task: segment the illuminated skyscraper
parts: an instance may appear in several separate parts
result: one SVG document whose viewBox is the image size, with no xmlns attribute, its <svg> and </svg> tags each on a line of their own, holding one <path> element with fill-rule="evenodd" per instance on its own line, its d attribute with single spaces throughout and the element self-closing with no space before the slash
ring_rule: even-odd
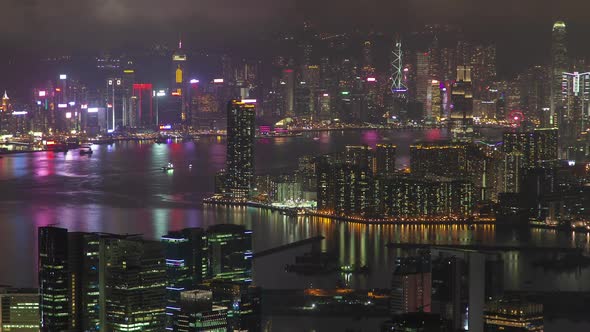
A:
<svg viewBox="0 0 590 332">
<path fill-rule="evenodd" d="M 466 122 L 472 119 L 473 103 L 471 76 L 471 66 L 457 66 L 457 76 L 452 88 L 452 107 L 451 118 L 455 120 Z"/>
<path fill-rule="evenodd" d="M 234 198 L 244 199 L 248 197 L 249 192 L 253 183 L 254 173 L 254 149 L 255 127 L 255 104 L 248 101 L 232 100 L 228 103 L 227 110 L 227 177 L 227 186 L 228 194 Z"/>
<path fill-rule="evenodd" d="M 100 331 L 100 307 L 99 302 L 100 298 L 99 287 L 99 241 L 100 235 L 91 233 L 73 232 L 68 232 L 68 251 L 69 295 L 69 318 L 71 330 L 94 331 Z"/>
<path fill-rule="evenodd" d="M 114 130 L 119 127 L 123 125 L 124 112 L 127 108 L 128 99 L 125 94 L 125 91 L 123 83 L 123 79 L 120 77 L 113 78 L 107 78 L 106 95 L 106 107 L 108 111 L 107 116 L 108 118 L 109 130 Z"/>
<path fill-rule="evenodd" d="M 568 54 L 566 42 L 567 33 L 566 32 L 566 24 L 562 21 L 558 21 L 554 23 L 552 31 L 551 60 L 552 64 L 551 86 L 550 111 L 548 121 L 545 121 L 545 127 L 559 127 L 561 124 L 559 119 L 560 119 L 563 106 L 561 99 L 562 89 L 562 74 L 568 70 Z"/>
<path fill-rule="evenodd" d="M 69 294 L 68 253 L 67 229 L 51 227 L 41 227 L 39 230 L 39 281 L 40 301 L 39 305 L 41 322 L 40 328 L 42 332 L 65 331 L 69 329 L 69 305 L 68 298 Z"/>
<path fill-rule="evenodd" d="M 131 109 L 132 117 L 137 124 L 137 126 L 147 128 L 153 127 L 158 124 L 157 113 L 156 115 L 153 106 L 153 100 L 156 96 L 156 100 L 161 97 L 160 94 L 166 95 L 165 93 L 156 92 L 154 97 L 152 84 L 143 83 L 145 84 L 133 84 L 133 95 L 131 99 Z"/>
<path fill-rule="evenodd" d="M 10 121 L 12 117 L 12 109 L 10 101 L 10 99 L 8 96 L 6 90 L 2 98 L 2 103 L 0 107 L 0 131 L 4 132 L 5 133 L 9 133 L 10 131 Z"/>
<path fill-rule="evenodd" d="M 416 55 L 416 101 L 421 103 L 423 112 L 422 117 L 427 116 L 427 107 L 429 103 L 428 98 L 428 94 L 429 88 L 431 81 L 429 73 L 429 54 L 424 52 L 417 52 Z"/>
<path fill-rule="evenodd" d="M 457 77 L 452 86 L 452 93 L 451 97 L 452 101 L 451 110 L 451 119 L 453 122 L 453 138 L 457 140 L 470 140 L 473 133 L 473 98 L 471 72 L 471 66 L 458 65 L 457 68 Z"/>
<path fill-rule="evenodd" d="M 229 224 L 220 224 L 209 227 L 207 231 L 207 238 L 209 258 L 210 277 L 214 279 L 243 282 L 250 282 L 252 277 L 252 230 L 247 230 L 244 226 Z"/>
<path fill-rule="evenodd" d="M 188 117 L 185 101 L 187 78 L 186 64 L 187 60 L 187 56 L 185 52 L 182 48 L 182 40 L 180 40 L 178 44 L 178 48 L 172 55 L 172 81 L 171 96 L 175 111 L 180 111 L 180 118 L 183 123 L 187 121 Z"/>
<path fill-rule="evenodd" d="M 189 228 L 181 231 L 172 232 L 162 237 L 162 241 L 165 245 L 167 284 L 167 304 L 166 308 L 167 320 L 167 327 L 172 328 L 173 323 L 178 312 L 178 310 L 181 292 L 194 289 L 199 284 L 208 276 L 208 251 L 206 234 L 204 230 L 200 228 Z"/>
<path fill-rule="evenodd" d="M 177 306 L 178 312 L 177 316 L 173 319 L 174 324 L 168 330 L 183 332 L 199 332 L 203 331 L 218 332 L 223 332 L 227 331 L 227 317 L 228 315 L 226 306 L 213 305 L 213 295 L 211 291 L 205 290 L 191 290 L 180 292 L 180 300 Z"/>
<path fill-rule="evenodd" d="M 165 327 L 166 285 L 166 270 L 163 244 L 159 242 L 142 240 L 138 238 L 123 236 L 101 237 L 100 244 L 100 265 L 99 269 L 100 279 L 100 312 L 101 330 L 117 332 L 122 331 L 163 331 Z"/>
<path fill-rule="evenodd" d="M 284 116 L 294 116 L 295 101 L 294 97 L 295 89 L 295 74 L 293 69 L 284 69 L 282 77 L 280 84 L 282 88 L 281 89 L 283 97 L 284 104 L 284 109 L 281 115 Z"/>
</svg>

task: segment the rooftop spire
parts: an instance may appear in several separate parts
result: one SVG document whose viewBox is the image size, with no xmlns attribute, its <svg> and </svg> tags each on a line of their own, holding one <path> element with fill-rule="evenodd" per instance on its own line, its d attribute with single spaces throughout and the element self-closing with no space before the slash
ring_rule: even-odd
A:
<svg viewBox="0 0 590 332">
<path fill-rule="evenodd" d="M 7 96 L 7 91 L 5 90 L 4 94 L 3 99 L 9 99 L 8 94 Z"/>
</svg>

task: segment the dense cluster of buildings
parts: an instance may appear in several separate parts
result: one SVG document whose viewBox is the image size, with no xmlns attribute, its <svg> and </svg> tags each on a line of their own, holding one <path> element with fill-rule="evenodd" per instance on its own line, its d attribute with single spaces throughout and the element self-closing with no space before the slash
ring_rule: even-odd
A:
<svg viewBox="0 0 590 332">
<path fill-rule="evenodd" d="M 390 123 L 450 124 L 461 135 L 469 134 L 474 122 L 514 124 L 532 123 L 542 128 L 559 128 L 561 158 L 581 159 L 587 155 L 586 130 L 590 75 L 584 61 L 570 57 L 567 51 L 566 24 L 560 21 L 553 25 L 550 64 L 530 67 L 510 80 L 501 80 L 496 71 L 496 47 L 492 44 L 478 44 L 464 39 L 460 28 L 447 25 L 429 25 L 419 32 L 398 39 L 375 33 L 326 33 L 318 31 L 308 21 L 298 33 L 281 35 L 272 41 L 273 53 L 254 59 L 221 54 L 209 74 L 200 73 L 195 63 L 200 54 L 186 49 L 180 41 L 174 50 L 158 55 L 165 57 L 168 76 L 164 84 L 146 78 L 145 66 L 131 56 L 102 55 L 92 59 L 92 70 L 97 75 L 87 75 L 87 81 L 73 70 L 65 71 L 33 89 L 31 98 L 17 102 L 4 95 L 0 115 L 0 133 L 21 136 L 30 133 L 85 133 L 90 135 L 117 131 L 166 128 L 185 130 L 216 127 L 216 120 L 226 117 L 226 103 L 233 98 L 258 100 L 256 115 L 268 126 L 281 119 L 295 119 L 299 123 Z M 57 59 L 56 70 L 73 66 L 70 56 Z"/>
<path fill-rule="evenodd" d="M 432 250 L 420 250 L 413 255 L 398 257 L 391 279 L 390 312 L 392 319 L 382 324 L 382 331 L 483 331 L 487 332 L 504 331 L 524 332 L 529 331 L 543 331 L 544 322 L 543 306 L 529 301 L 522 295 L 507 295 L 504 290 L 504 282 L 502 253 L 496 252 L 480 252 L 469 250 L 458 250 L 446 248 L 432 248 Z"/>
<path fill-rule="evenodd" d="M 533 128 L 525 126 L 504 133 L 501 142 L 493 144 L 475 140 L 469 142 L 462 139 L 427 143 L 416 143 L 410 146 L 410 166 L 405 169 L 396 169 L 396 145 L 380 143 L 375 146 L 347 146 L 344 151 L 320 156 L 305 156 L 300 159 L 298 169 L 294 172 L 277 176 L 263 175 L 254 176 L 254 145 L 256 102 L 246 99 L 229 101 L 227 108 L 227 168 L 216 175 L 214 200 L 229 203 L 257 202 L 275 207 L 303 208 L 307 212 L 327 216 L 362 221 L 424 222 L 515 221 L 528 221 L 568 225 L 580 223 L 587 227 L 588 190 L 584 184 L 589 177 L 586 165 L 559 159 L 559 130 L 555 128 Z"/>
<path fill-rule="evenodd" d="M 251 285 L 252 265 L 252 232 L 242 226 L 221 224 L 206 229 L 194 228 L 171 232 L 162 237 L 161 241 L 149 241 L 134 235 L 70 232 L 66 229 L 54 227 L 40 227 L 39 232 L 39 288 L 37 325 L 33 328 L 19 331 L 94 331 L 213 331 L 239 330 L 258 331 L 260 323 L 260 299 L 259 290 Z"/>
</svg>

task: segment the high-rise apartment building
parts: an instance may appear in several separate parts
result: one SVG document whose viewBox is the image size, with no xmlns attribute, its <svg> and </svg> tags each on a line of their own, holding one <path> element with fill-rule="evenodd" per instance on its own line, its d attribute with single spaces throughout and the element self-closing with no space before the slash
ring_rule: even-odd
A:
<svg viewBox="0 0 590 332">
<path fill-rule="evenodd" d="M 400 257 L 396 259 L 391 285 L 390 310 L 392 314 L 402 314 L 414 312 L 431 312 L 431 296 L 432 288 L 430 259 L 429 255 L 424 254 L 416 257 Z"/>
<path fill-rule="evenodd" d="M 255 127 L 255 104 L 247 100 L 242 101 L 238 100 L 232 100 L 228 103 L 227 110 L 227 165 L 226 174 L 228 195 L 237 199 L 243 199 L 247 198 L 253 182 L 254 174 L 254 149 Z"/>
<path fill-rule="evenodd" d="M 375 146 L 374 153 L 374 168 L 373 170 L 375 175 L 386 175 L 393 174 L 395 170 L 396 154 L 397 147 L 392 144 L 384 144 L 380 143 Z"/>
</svg>

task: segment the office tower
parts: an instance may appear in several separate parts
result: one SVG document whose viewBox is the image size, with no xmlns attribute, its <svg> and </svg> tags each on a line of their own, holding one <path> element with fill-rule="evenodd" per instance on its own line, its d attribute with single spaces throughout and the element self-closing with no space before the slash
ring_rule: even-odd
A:
<svg viewBox="0 0 590 332">
<path fill-rule="evenodd" d="M 331 97 L 329 93 L 323 92 L 320 91 L 317 96 L 318 102 L 318 108 L 317 106 L 318 112 L 318 116 L 319 120 L 330 120 L 331 118 Z"/>
<path fill-rule="evenodd" d="M 207 238 L 209 258 L 209 276 L 214 279 L 245 282 L 250 282 L 252 275 L 252 231 L 248 230 L 243 226 L 228 224 L 220 224 L 209 227 L 207 231 Z"/>
<path fill-rule="evenodd" d="M 305 81 L 301 81 L 296 84 L 294 95 L 294 111 L 296 116 L 309 118 L 313 116 L 313 91 Z"/>
<path fill-rule="evenodd" d="M 363 83 L 363 91 L 365 102 L 363 106 L 364 109 L 362 113 L 364 116 L 360 119 L 373 123 L 378 123 L 382 122 L 383 115 L 380 110 L 383 106 L 380 102 L 380 92 L 379 90 L 380 86 L 375 76 L 367 76 Z"/>
<path fill-rule="evenodd" d="M 164 318 L 166 275 L 163 247 L 159 242 L 142 241 L 138 238 L 105 234 L 70 232 L 65 229 L 52 227 L 40 227 L 39 232 L 39 270 L 41 331 L 161 331 L 164 327 Z"/>
<path fill-rule="evenodd" d="M 126 91 L 123 84 L 123 79 L 120 77 L 107 78 L 106 95 L 106 107 L 108 111 L 107 115 L 108 117 L 109 130 L 114 130 L 118 127 L 123 126 L 124 111 L 126 111 L 127 97 L 125 94 Z"/>
<path fill-rule="evenodd" d="M 495 45 L 478 45 L 473 48 L 471 61 L 471 65 L 473 69 L 472 73 L 473 89 L 473 95 L 475 100 L 482 100 L 486 92 L 486 88 L 496 77 L 496 49 Z"/>
<path fill-rule="evenodd" d="M 123 97 L 124 99 L 122 111 L 122 123 L 123 127 L 129 127 L 134 128 L 139 126 L 137 119 L 135 116 L 136 115 L 133 111 L 132 102 L 133 90 L 133 86 L 135 83 L 135 72 L 133 60 L 129 60 L 124 61 L 122 80 Z"/>
<path fill-rule="evenodd" d="M 118 237 L 114 236 L 100 239 L 100 265 L 99 269 L 100 291 L 100 314 L 101 328 L 110 331 L 163 331 L 165 327 L 166 285 L 166 269 L 163 244 L 159 242 L 142 240 L 138 238 L 122 236 Z"/>
<path fill-rule="evenodd" d="M 388 111 L 387 121 L 391 123 L 397 122 L 408 118 L 408 83 L 410 69 L 404 65 L 406 61 L 401 41 L 399 39 L 395 41 L 391 54 L 391 79 L 392 83 L 390 87 L 391 93 L 391 100 Z"/>
<path fill-rule="evenodd" d="M 549 116 L 546 112 L 550 105 L 551 74 L 549 68 L 542 66 L 534 66 L 527 69 L 522 76 L 522 96 L 524 100 L 524 106 L 523 110 L 524 114 L 528 119 L 537 121 L 541 123 L 541 127 L 546 128 L 552 127 L 548 124 Z"/>
<path fill-rule="evenodd" d="M 438 122 L 443 115 L 442 95 L 441 93 L 444 88 L 444 85 L 441 90 L 441 82 L 438 80 L 433 79 L 429 85 L 427 110 L 427 118 L 434 120 Z"/>
<path fill-rule="evenodd" d="M 452 87 L 452 107 L 451 118 L 457 121 L 461 121 L 465 122 L 470 120 L 472 118 L 473 102 L 471 75 L 471 67 L 461 65 L 457 67 L 457 75 L 456 80 Z"/>
<path fill-rule="evenodd" d="M 225 332 L 228 330 L 227 313 L 227 308 L 223 306 L 213 305 L 213 293 L 209 290 L 191 290 L 180 292 L 177 316 L 173 320 L 174 324 L 168 330 L 183 332 L 199 332 L 203 331 L 214 332 Z"/>
<path fill-rule="evenodd" d="M 208 247 L 206 234 L 204 230 L 200 228 L 188 228 L 180 231 L 171 232 L 161 238 L 165 246 L 167 284 L 166 288 L 167 298 L 166 313 L 167 317 L 167 327 L 171 328 L 176 315 L 179 314 L 177 310 L 182 291 L 195 289 L 197 285 L 201 284 L 208 276 Z"/>
<path fill-rule="evenodd" d="M 390 144 L 376 144 L 374 151 L 374 171 L 373 169 L 375 175 L 389 175 L 394 173 L 395 169 L 396 154 L 397 146 Z"/>
<path fill-rule="evenodd" d="M 133 91 L 133 95 L 131 101 L 131 109 L 132 117 L 139 127 L 151 128 L 158 124 L 158 118 L 157 111 L 154 110 L 153 105 L 154 92 L 152 84 L 145 83 L 141 84 L 137 83 L 132 85 Z M 165 92 L 156 92 L 156 101 L 158 101 L 161 95 L 165 95 Z"/>
<path fill-rule="evenodd" d="M 10 123 L 12 116 L 12 105 L 6 91 L 5 91 L 3 96 L 2 99 L 2 103 L 0 107 L 0 131 L 6 134 L 10 134 Z"/>
<path fill-rule="evenodd" d="M 68 232 L 68 262 L 69 284 L 68 291 L 69 313 L 69 321 L 70 329 L 74 330 L 91 331 L 100 331 L 100 315 L 99 271 L 99 240 L 100 236 L 96 234 L 76 232 Z"/>
<path fill-rule="evenodd" d="M 562 87 L 562 74 L 568 70 L 568 54 L 566 42 L 567 33 L 566 32 L 566 24 L 562 21 L 558 21 L 554 23 L 552 31 L 551 58 L 551 90 L 549 121 L 546 121 L 550 127 L 558 127 L 561 125 L 560 120 L 563 109 L 563 105 L 561 101 Z"/>
<path fill-rule="evenodd" d="M 284 69 L 282 73 L 282 77 L 281 82 L 283 99 L 285 108 L 281 114 L 283 116 L 291 116 L 295 115 L 295 74 L 293 69 Z"/>
<path fill-rule="evenodd" d="M 534 331 L 541 332 L 544 330 L 543 305 L 541 304 L 530 303 L 521 299 L 504 298 L 499 300 L 492 301 L 486 304 L 484 315 L 484 332 L 530 332 Z"/>
<path fill-rule="evenodd" d="M 365 76 L 372 75 L 374 74 L 374 70 L 373 49 L 373 44 L 370 40 L 366 40 L 363 44 L 362 54 L 363 58 L 363 71 L 365 75 Z"/>
<path fill-rule="evenodd" d="M 253 183 L 254 173 L 254 149 L 255 127 L 255 104 L 248 101 L 232 100 L 228 103 L 227 110 L 227 168 L 226 172 L 227 176 L 227 187 L 229 196 L 238 199 L 246 199 Z"/>
<path fill-rule="evenodd" d="M 201 116 L 200 111 L 200 97 L 202 92 L 199 84 L 199 80 L 195 79 L 191 79 L 187 93 L 186 99 L 187 101 L 187 122 L 189 126 L 195 129 L 198 129 Z"/>
<path fill-rule="evenodd" d="M 261 289 L 257 287 L 252 286 L 248 283 L 237 281 L 233 281 L 213 280 L 210 285 L 213 296 L 213 305 L 225 307 L 227 311 L 228 331 L 261 331 Z"/>
<path fill-rule="evenodd" d="M 67 229 L 52 227 L 40 227 L 38 237 L 39 245 L 39 284 L 40 300 L 39 305 L 41 322 L 40 327 L 41 331 L 53 332 L 56 331 L 66 331 L 69 327 L 69 304 L 68 300 L 70 279 L 68 273 L 68 252 Z"/>
<path fill-rule="evenodd" d="M 390 301 L 390 308 L 391 314 L 400 314 L 414 312 L 431 312 L 431 270 L 429 254 L 423 254 L 417 257 L 398 257 L 396 261 L 392 277 L 392 283 Z"/>
<path fill-rule="evenodd" d="M 39 302 L 39 294 L 37 289 L 26 289 L 4 288 L 0 288 L 0 331 L 29 332 L 38 332 L 40 319 Z"/>
<path fill-rule="evenodd" d="M 429 54 L 424 52 L 417 52 L 416 55 L 416 101 L 421 104 L 422 113 L 422 117 L 427 116 L 427 108 L 429 104 L 428 95 L 429 88 L 431 80 L 429 73 Z"/>
</svg>

